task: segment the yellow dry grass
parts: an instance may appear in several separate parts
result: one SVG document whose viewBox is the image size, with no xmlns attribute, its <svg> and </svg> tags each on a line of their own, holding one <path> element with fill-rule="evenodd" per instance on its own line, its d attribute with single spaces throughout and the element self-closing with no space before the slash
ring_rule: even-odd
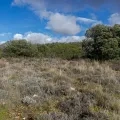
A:
<svg viewBox="0 0 120 120">
<path fill-rule="evenodd" d="M 95 103 L 90 103 L 90 109 L 91 113 L 97 115 L 98 113 L 102 113 L 109 117 L 109 119 L 114 120 L 120 120 L 120 72 L 112 69 L 107 62 L 105 63 L 101 63 L 94 61 L 88 61 L 82 60 L 70 61 L 58 59 L 50 59 L 20 58 L 10 58 L 8 59 L 0 59 L 0 104 L 7 107 L 7 111 L 13 111 L 9 113 L 10 119 L 17 119 L 14 117 L 21 117 L 18 119 L 27 118 L 28 112 L 28 108 L 32 115 L 41 114 L 52 112 L 62 112 L 57 106 L 60 102 L 70 98 L 79 93 L 88 94 L 86 93 L 92 94 L 94 99 Z M 38 95 L 37 104 L 28 106 L 24 106 L 20 100 L 26 96 L 32 97 L 34 95 Z M 55 102 L 53 105 L 53 100 Z"/>
</svg>

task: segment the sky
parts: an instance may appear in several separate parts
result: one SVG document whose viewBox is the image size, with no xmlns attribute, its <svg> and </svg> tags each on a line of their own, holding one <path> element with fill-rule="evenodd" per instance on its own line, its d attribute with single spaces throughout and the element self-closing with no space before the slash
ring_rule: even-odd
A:
<svg viewBox="0 0 120 120">
<path fill-rule="evenodd" d="M 120 0 L 0 0 L 0 44 L 1 44 L 9 40 L 14 40 L 25 39 L 33 43 L 40 43 L 40 44 L 56 42 L 75 42 L 80 41 L 85 38 L 84 34 L 87 29 L 98 24 L 103 24 L 107 25 L 112 26 L 115 24 L 120 24 Z"/>
</svg>

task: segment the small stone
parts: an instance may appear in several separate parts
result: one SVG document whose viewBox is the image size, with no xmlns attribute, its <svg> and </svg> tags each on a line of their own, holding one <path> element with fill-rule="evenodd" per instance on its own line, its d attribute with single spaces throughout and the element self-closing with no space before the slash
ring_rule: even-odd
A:
<svg viewBox="0 0 120 120">
<path fill-rule="evenodd" d="M 28 96 L 27 96 L 23 98 L 21 102 L 25 105 L 28 105 L 26 106 L 33 104 L 37 103 L 35 102 L 37 101 L 32 98 Z"/>
<path fill-rule="evenodd" d="M 71 87 L 69 88 L 73 91 L 75 91 L 75 88 Z"/>
<path fill-rule="evenodd" d="M 38 96 L 39 95 L 35 94 L 34 93 L 33 98 L 38 98 Z"/>
</svg>

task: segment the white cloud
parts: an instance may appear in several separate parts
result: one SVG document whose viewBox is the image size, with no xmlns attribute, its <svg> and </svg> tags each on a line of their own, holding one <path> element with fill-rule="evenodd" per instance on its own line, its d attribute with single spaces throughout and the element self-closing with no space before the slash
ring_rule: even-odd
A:
<svg viewBox="0 0 120 120">
<path fill-rule="evenodd" d="M 48 29 L 48 28 L 53 31 L 61 34 L 74 35 L 80 32 L 80 27 L 76 22 L 76 17 L 70 16 L 66 16 L 62 14 L 58 13 L 54 13 L 50 11 L 47 10 L 45 2 L 42 0 L 14 0 L 13 5 L 29 5 L 30 7 L 35 13 L 36 14 L 41 18 L 47 19 L 48 21 L 46 28 Z"/>
<path fill-rule="evenodd" d="M 46 6 L 44 0 L 14 0 L 12 3 L 13 6 L 22 6 L 26 5 L 30 7 L 29 8 L 35 12 L 35 13 L 41 17 L 48 17 L 50 13 L 50 12 L 46 10 Z"/>
<path fill-rule="evenodd" d="M 80 25 L 81 23 L 81 26 L 84 25 L 90 25 L 94 26 L 98 24 L 102 24 L 102 21 L 95 20 L 86 18 L 73 16 L 61 14 L 59 13 L 54 13 L 54 14 L 52 13 L 49 18 L 49 22 L 48 20 L 47 27 L 45 28 L 50 29 L 56 32 L 61 34 L 74 35 L 78 34 L 81 30 L 82 27 L 80 27 Z M 79 21 L 80 24 L 78 24 Z"/>
<path fill-rule="evenodd" d="M 0 45 L 5 43 L 7 41 L 0 41 Z"/>
<path fill-rule="evenodd" d="M 17 36 L 19 37 L 17 38 L 21 38 L 18 36 L 21 36 L 22 36 L 22 39 L 25 39 L 30 42 L 34 44 L 44 44 L 49 43 L 62 42 L 60 43 L 67 42 L 65 43 L 72 42 L 78 42 L 86 38 L 84 37 L 86 36 L 72 36 L 62 37 L 58 39 L 59 38 L 56 38 L 46 35 L 42 33 L 35 33 L 30 32 L 26 33 L 24 35 L 20 34 L 15 34 L 13 38 L 15 39 L 13 40 L 20 40 L 18 39 L 16 39 L 15 36 Z"/>
<path fill-rule="evenodd" d="M 18 40 L 23 39 L 23 35 L 21 34 L 15 34 L 13 38 L 14 40 Z"/>
<path fill-rule="evenodd" d="M 59 13 L 55 13 L 55 10 L 51 9 L 50 10 L 51 6 L 59 5 L 58 6 L 63 3 L 64 2 L 60 1 L 52 0 L 56 3 L 55 5 L 51 4 L 52 3 L 48 0 L 13 0 L 15 1 L 11 4 L 14 5 L 19 6 L 24 5 L 28 6 L 31 10 L 41 18 L 43 18 L 47 20 L 48 21 L 47 24 L 46 29 L 49 29 L 55 32 L 62 34 L 71 35 L 75 35 L 79 33 L 81 30 L 82 32 L 81 28 L 82 25 L 86 25 L 86 24 L 88 25 L 97 24 L 99 21 L 86 18 L 76 16 L 72 16 Z M 60 4 L 58 4 L 59 2 Z M 73 3 L 74 5 L 74 2 Z M 81 26 L 80 25 L 81 23 Z"/>
<path fill-rule="evenodd" d="M 113 14 L 112 14 L 108 20 L 110 24 L 110 25 L 119 24 L 120 24 L 120 14 L 119 13 L 115 13 Z"/>
<path fill-rule="evenodd" d="M 66 37 L 63 37 L 58 40 L 58 42 L 64 42 L 62 43 L 66 42 L 64 43 L 75 42 L 79 42 L 83 40 L 84 38 L 85 40 L 85 36 L 70 36 Z"/>
<path fill-rule="evenodd" d="M 72 16 L 66 16 L 58 13 L 54 13 L 56 14 L 51 15 L 49 19 L 49 22 L 47 24 L 47 29 L 51 29 L 56 32 L 69 35 L 74 35 L 80 32 L 80 26 L 76 23 L 77 21 L 76 22 L 76 17 Z"/>
<path fill-rule="evenodd" d="M 100 21 L 92 19 L 85 18 L 81 17 L 78 17 L 77 20 L 81 23 L 87 25 L 89 25 L 94 26 L 98 24 L 102 24 L 102 21 Z"/>
<path fill-rule="evenodd" d="M 76 19 L 80 22 L 84 23 L 89 24 L 97 22 L 97 20 L 88 19 L 88 18 L 79 17 Z"/>
<path fill-rule="evenodd" d="M 99 10 L 101 7 L 105 7 L 109 8 L 110 11 L 120 11 L 120 7 L 119 9 L 120 4 L 120 0 L 14 0 L 13 4 L 20 4 L 18 5 L 25 3 L 29 3 L 29 4 L 33 2 L 37 4 L 44 2 L 45 7 L 46 7 L 51 10 L 59 10 L 61 12 L 73 12 L 82 10 L 89 6 L 90 7 L 95 10 Z"/>
<path fill-rule="evenodd" d="M 30 32 L 32 33 L 28 33 L 24 36 L 24 40 L 25 39 L 30 42 L 33 43 L 38 43 L 42 44 L 49 43 L 53 40 L 52 39 L 50 36 L 40 33 L 34 33 Z"/>
<path fill-rule="evenodd" d="M 26 33 L 24 35 L 20 34 L 15 34 L 13 37 L 14 40 L 19 40 L 24 39 L 32 43 L 38 43 L 42 44 L 51 42 L 51 37 L 50 37 L 47 35 L 40 33 L 35 33 L 30 32 Z"/>
</svg>

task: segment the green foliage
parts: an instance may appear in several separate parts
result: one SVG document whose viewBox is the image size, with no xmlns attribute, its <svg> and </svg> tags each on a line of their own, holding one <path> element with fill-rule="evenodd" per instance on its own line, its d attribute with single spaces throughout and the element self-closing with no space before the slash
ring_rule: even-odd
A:
<svg viewBox="0 0 120 120">
<path fill-rule="evenodd" d="M 9 114 L 7 113 L 9 113 L 7 108 L 5 106 L 1 106 L 0 104 L 0 120 L 8 120 L 9 118 Z"/>
<path fill-rule="evenodd" d="M 101 49 L 102 53 L 102 56 L 101 54 L 103 60 L 104 59 L 109 59 L 118 58 L 119 57 L 119 53 L 118 42 L 116 38 L 108 38 L 110 39 L 105 39 L 103 42 L 103 46 L 101 47 L 102 51 Z"/>
<path fill-rule="evenodd" d="M 27 57 L 38 57 L 55 58 L 59 58 L 71 60 L 72 59 L 77 59 L 81 57 L 86 57 L 92 59 L 103 60 L 116 59 L 120 58 L 120 25 L 115 24 L 117 25 L 112 26 L 114 27 L 102 25 L 97 25 L 87 30 L 85 34 L 86 38 L 83 42 L 71 43 L 60 43 L 42 44 L 34 44 L 30 43 L 25 40 L 16 40 L 8 42 L 5 46 L 1 52 L 0 50 L 0 57 L 2 53 L 3 56 L 14 57 L 20 57 L 18 56 Z"/>
<path fill-rule="evenodd" d="M 0 59 L 2 56 L 2 49 L 0 49 Z"/>
<path fill-rule="evenodd" d="M 81 57 L 81 43 L 60 43 L 44 44 L 32 44 L 28 42 L 25 40 L 13 40 L 15 41 L 10 41 L 7 43 L 6 44 L 2 51 L 3 53 L 2 55 L 5 57 L 43 57 L 50 58 L 54 58 L 58 57 L 56 58 L 69 59 L 77 59 Z"/>
<path fill-rule="evenodd" d="M 85 39 L 82 43 L 83 52 L 83 56 L 90 58 L 91 58 L 95 57 L 93 55 L 94 48 L 93 47 L 94 43 L 93 39 L 86 39 L 88 40 Z"/>
<path fill-rule="evenodd" d="M 120 25 L 116 24 L 115 26 L 114 24 L 113 30 L 113 34 L 116 39 L 117 39 L 119 47 L 120 47 Z"/>
<path fill-rule="evenodd" d="M 3 56 L 16 57 L 20 56 L 29 57 L 36 57 L 38 54 L 38 50 L 36 46 L 24 40 L 13 40 L 15 41 L 11 41 L 7 43 L 6 47 L 3 48 Z"/>
<path fill-rule="evenodd" d="M 56 58 L 54 57 L 65 59 L 77 59 L 81 57 L 81 50 L 82 52 L 80 43 L 55 43 L 51 44 L 41 45 L 36 45 L 38 46 L 38 50 L 40 54 L 41 52 L 42 56 L 47 57 Z"/>
<path fill-rule="evenodd" d="M 102 39 L 103 38 L 108 39 L 106 38 L 111 38 L 113 36 L 112 32 L 111 27 L 102 25 L 97 25 L 93 27 L 86 31 L 85 35 L 87 38 L 91 38 L 96 40 L 100 38 Z"/>
<path fill-rule="evenodd" d="M 95 59 L 99 60 L 103 60 L 112 59 L 120 57 L 120 25 L 116 25 L 112 27 L 101 25 L 97 25 L 93 27 L 88 30 L 87 29 L 85 36 L 86 34 L 87 39 L 83 41 L 82 45 L 84 53 L 84 57 L 85 55 L 86 57 Z"/>
<path fill-rule="evenodd" d="M 113 26 L 113 33 L 114 37 L 120 37 L 120 25 L 116 24 Z"/>
</svg>

